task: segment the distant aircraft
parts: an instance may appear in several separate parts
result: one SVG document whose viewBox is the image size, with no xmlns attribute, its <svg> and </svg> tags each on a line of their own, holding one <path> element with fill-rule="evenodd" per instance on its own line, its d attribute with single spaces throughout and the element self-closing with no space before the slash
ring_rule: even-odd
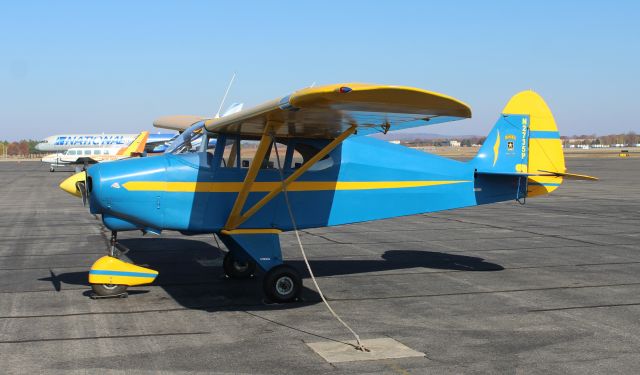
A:
<svg viewBox="0 0 640 375">
<path fill-rule="evenodd" d="M 169 152 L 156 157 L 131 159 L 94 165 L 84 172 L 71 176 L 60 185 L 63 190 L 88 199 L 91 214 L 101 214 L 103 223 L 112 233 L 109 253 L 95 262 L 89 273 L 89 282 L 96 294 L 106 296 L 121 295 L 128 286 L 151 283 L 159 272 L 119 260 L 117 250 L 117 231 L 136 230 L 155 233 L 171 229 L 186 234 L 212 233 L 218 236 L 229 250 L 223 261 L 223 268 L 228 277 L 243 278 L 251 276 L 258 265 L 264 271 L 263 286 L 265 295 L 274 302 L 288 302 L 296 299 L 302 289 L 302 280 L 297 270 L 283 262 L 278 234 L 284 231 L 331 226 L 446 210 L 512 200 L 524 203 L 526 199 L 550 193 L 558 188 L 565 179 L 596 179 L 588 176 L 567 173 L 559 132 L 551 112 L 542 98 L 531 90 L 518 93 L 508 102 L 475 158 L 464 163 L 362 135 L 447 122 L 471 117 L 471 110 L 465 103 L 448 96 L 411 87 L 347 83 L 302 89 L 284 97 L 221 118 L 166 117 L 156 121 L 154 125 L 183 131 Z M 215 148 L 207 149 L 210 138 L 217 138 Z M 258 147 L 247 150 L 249 141 L 259 141 Z M 199 148 L 193 147 L 196 138 L 202 138 Z"/>
<path fill-rule="evenodd" d="M 70 148 L 63 153 L 59 153 L 46 156 L 41 159 L 42 162 L 50 164 L 50 172 L 54 172 L 56 168 L 66 166 L 82 166 L 86 167 L 90 164 L 94 164 L 100 162 L 117 160 L 137 155 L 143 153 L 150 133 L 146 131 L 140 133 L 127 147 L 96 147 L 90 148 L 86 147 L 78 148 Z"/>
<path fill-rule="evenodd" d="M 90 148 L 123 147 L 129 145 L 139 134 L 61 134 L 59 135 L 53 135 L 46 138 L 36 145 L 36 150 L 47 152 L 59 152 L 68 150 L 72 148 Z M 163 147 L 165 143 L 175 138 L 176 133 L 159 133 L 155 134 L 149 134 L 146 151 L 155 152 L 162 152 L 162 149 L 155 150 L 156 147 Z"/>
</svg>

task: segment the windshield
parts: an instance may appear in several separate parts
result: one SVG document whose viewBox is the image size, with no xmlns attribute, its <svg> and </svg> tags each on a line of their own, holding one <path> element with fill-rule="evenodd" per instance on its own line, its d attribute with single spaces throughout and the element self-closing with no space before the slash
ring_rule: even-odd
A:
<svg viewBox="0 0 640 375">
<path fill-rule="evenodd" d="M 186 129 L 183 133 L 177 136 L 170 144 L 165 153 L 171 153 L 176 154 L 194 152 L 198 152 L 198 147 L 201 142 L 201 138 L 204 133 L 203 131 L 204 123 L 200 122 Z"/>
</svg>

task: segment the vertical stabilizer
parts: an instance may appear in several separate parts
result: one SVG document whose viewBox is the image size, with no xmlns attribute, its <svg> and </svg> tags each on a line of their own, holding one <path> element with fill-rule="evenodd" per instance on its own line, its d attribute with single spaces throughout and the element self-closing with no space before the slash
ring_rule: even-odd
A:
<svg viewBox="0 0 640 375">
<path fill-rule="evenodd" d="M 143 131 L 134 139 L 128 147 L 120 149 L 117 154 L 118 155 L 126 156 L 130 156 L 134 153 L 143 153 L 148 139 L 149 133 L 148 131 Z"/>
<path fill-rule="evenodd" d="M 553 115 L 541 96 L 532 91 L 522 91 L 511 98 L 503 110 L 501 115 L 473 162 L 478 173 L 526 176 L 527 196 L 530 197 L 549 193 L 558 188 L 563 180 L 562 174 L 566 172 L 561 140 Z"/>
</svg>

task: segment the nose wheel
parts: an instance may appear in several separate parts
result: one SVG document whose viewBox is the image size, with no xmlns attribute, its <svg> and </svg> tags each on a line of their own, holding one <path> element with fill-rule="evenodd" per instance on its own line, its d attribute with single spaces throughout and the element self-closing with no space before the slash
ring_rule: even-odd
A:
<svg viewBox="0 0 640 375">
<path fill-rule="evenodd" d="M 124 285 L 112 284 L 91 284 L 92 291 L 94 292 L 97 297 L 123 297 L 127 295 L 126 292 L 128 286 Z"/>
<path fill-rule="evenodd" d="M 89 279 L 93 292 L 92 298 L 127 297 L 126 289 L 130 286 L 148 284 L 154 281 L 158 274 L 158 272 L 154 270 L 129 263 L 119 259 L 120 256 L 128 251 L 126 247 L 117 242 L 117 232 L 112 232 L 108 254 L 99 259 L 93 264 L 89 273 Z"/>
</svg>

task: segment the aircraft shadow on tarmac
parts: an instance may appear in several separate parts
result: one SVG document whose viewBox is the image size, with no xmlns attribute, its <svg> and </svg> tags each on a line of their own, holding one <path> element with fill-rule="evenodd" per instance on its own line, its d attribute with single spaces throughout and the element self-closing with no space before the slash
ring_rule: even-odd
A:
<svg viewBox="0 0 640 375">
<path fill-rule="evenodd" d="M 125 255 L 134 263 L 157 270 L 160 274 L 153 285 L 160 286 L 182 307 L 212 311 L 218 310 L 275 308 L 264 303 L 261 287 L 262 274 L 259 270 L 254 278 L 245 280 L 235 280 L 224 277 L 221 264 L 225 252 L 209 243 L 200 240 L 168 238 L 121 239 L 122 244 L 132 250 Z M 416 268 L 462 271 L 500 271 L 504 268 L 497 264 L 484 261 L 482 258 L 419 250 L 390 250 L 383 253 L 380 259 L 332 259 L 310 260 L 311 266 L 317 277 L 344 276 L 375 272 L 390 272 Z M 51 282 L 56 290 L 64 289 L 64 284 L 89 286 L 86 271 L 56 274 L 52 272 L 51 277 L 40 279 Z M 320 296 L 313 290 L 305 287 L 302 293 L 302 301 L 306 303 L 320 303 Z M 304 277 L 309 277 L 303 260 L 292 260 L 286 262 L 299 270 Z M 148 293 L 149 287 L 143 286 L 129 287 L 129 293 L 135 298 L 134 294 Z M 276 306 L 285 308 L 293 308 L 304 305 L 299 303 Z M 344 281 L 343 283 L 357 286 L 358 278 Z M 378 298 L 379 294 L 372 291 L 371 297 Z M 310 285 L 308 278 L 304 284 Z M 367 297 L 360 294 L 356 298 Z"/>
</svg>

